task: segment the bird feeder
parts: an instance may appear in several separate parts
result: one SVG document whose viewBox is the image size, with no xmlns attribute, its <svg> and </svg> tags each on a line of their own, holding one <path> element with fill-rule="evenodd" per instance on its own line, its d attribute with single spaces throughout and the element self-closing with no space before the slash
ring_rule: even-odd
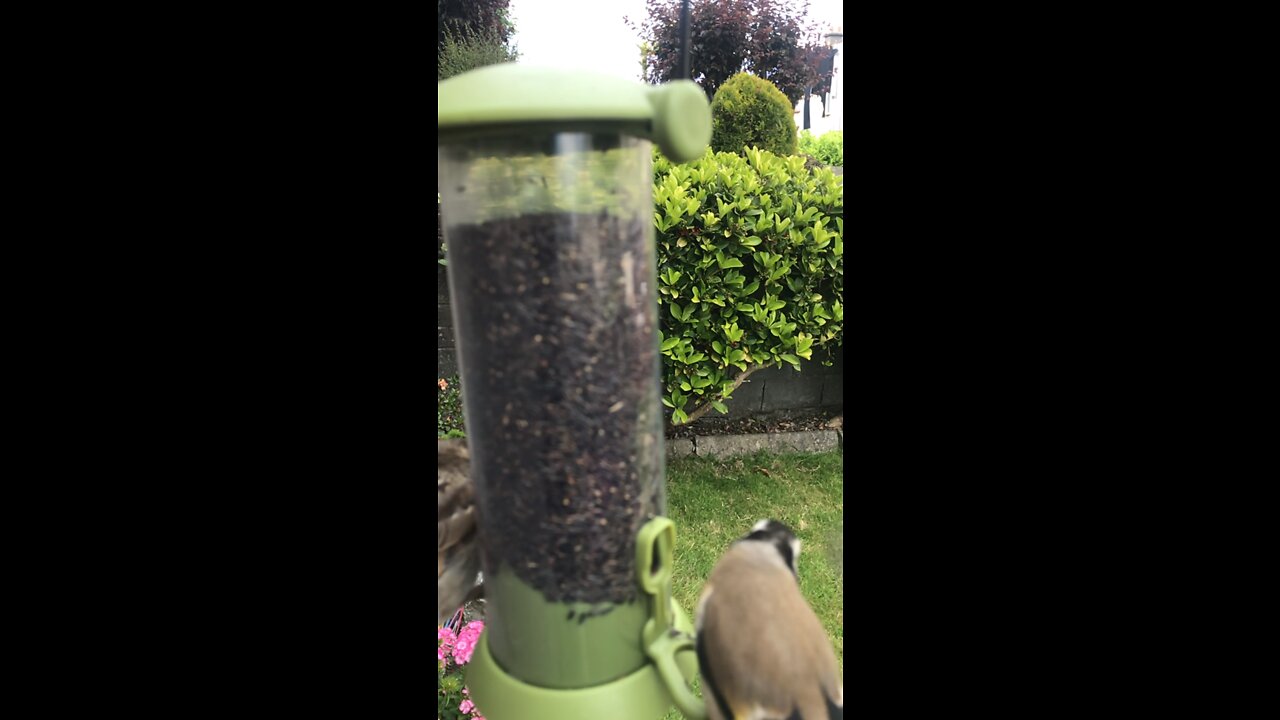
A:
<svg viewBox="0 0 1280 720">
<path fill-rule="evenodd" d="M 666 517 L 650 142 L 677 163 L 700 157 L 710 139 L 710 110 L 703 91 L 688 80 L 652 87 L 603 75 L 508 64 L 471 71 L 438 84 L 438 176 L 448 271 L 486 590 L 486 627 L 465 676 L 473 701 L 490 720 L 657 719 L 675 703 L 691 719 L 705 712 L 687 686 L 696 670 L 688 616 L 669 598 L 674 527 Z"/>
</svg>

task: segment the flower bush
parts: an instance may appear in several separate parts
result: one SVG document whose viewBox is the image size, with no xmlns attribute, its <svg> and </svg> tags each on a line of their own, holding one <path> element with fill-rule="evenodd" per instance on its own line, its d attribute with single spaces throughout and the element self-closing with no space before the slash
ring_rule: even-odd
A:
<svg viewBox="0 0 1280 720">
<path fill-rule="evenodd" d="M 469 691 L 463 684 L 461 667 L 470 661 L 484 626 L 483 621 L 476 620 L 468 623 L 455 633 L 453 629 L 446 627 L 438 628 L 438 720 L 485 720 L 469 697 Z"/>
</svg>

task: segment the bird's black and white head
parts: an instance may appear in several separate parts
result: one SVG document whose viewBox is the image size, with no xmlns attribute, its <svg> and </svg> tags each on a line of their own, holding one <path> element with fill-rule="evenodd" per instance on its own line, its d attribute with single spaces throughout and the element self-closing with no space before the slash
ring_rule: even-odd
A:
<svg viewBox="0 0 1280 720">
<path fill-rule="evenodd" d="M 762 519 L 753 526 L 752 531 L 742 538 L 742 542 L 761 542 L 771 545 L 791 572 L 798 577 L 796 568 L 801 547 L 801 542 L 787 525 L 772 519 Z"/>
</svg>

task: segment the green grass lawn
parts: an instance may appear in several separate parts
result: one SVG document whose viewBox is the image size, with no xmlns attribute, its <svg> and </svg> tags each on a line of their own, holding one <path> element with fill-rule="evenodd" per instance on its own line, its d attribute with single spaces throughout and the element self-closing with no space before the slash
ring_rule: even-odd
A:
<svg viewBox="0 0 1280 720">
<path fill-rule="evenodd" d="M 798 570 L 801 591 L 830 635 L 843 674 L 843 455 L 837 452 L 821 454 L 761 455 L 729 459 L 683 458 L 668 463 L 668 513 L 677 527 L 673 589 L 675 599 L 692 617 L 702 586 L 717 561 L 731 542 L 744 534 L 760 519 L 773 518 L 789 525 L 803 541 Z M 681 720 L 682 714 L 672 709 L 663 720 Z M 779 617 L 778 622 L 786 626 L 789 618 Z"/>
</svg>

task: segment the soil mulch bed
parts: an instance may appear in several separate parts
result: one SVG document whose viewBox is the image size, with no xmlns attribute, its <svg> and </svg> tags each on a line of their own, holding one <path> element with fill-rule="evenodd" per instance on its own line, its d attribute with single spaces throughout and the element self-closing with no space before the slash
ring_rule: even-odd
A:
<svg viewBox="0 0 1280 720">
<path fill-rule="evenodd" d="M 697 436 L 778 433 L 819 430 L 842 429 L 843 410 L 824 410 L 803 413 L 795 412 L 767 417 L 756 417 L 739 419 L 705 416 L 690 424 L 665 429 L 665 437 L 669 439 L 678 438 L 688 438 Z M 839 424 L 833 424 L 839 419 Z"/>
</svg>

